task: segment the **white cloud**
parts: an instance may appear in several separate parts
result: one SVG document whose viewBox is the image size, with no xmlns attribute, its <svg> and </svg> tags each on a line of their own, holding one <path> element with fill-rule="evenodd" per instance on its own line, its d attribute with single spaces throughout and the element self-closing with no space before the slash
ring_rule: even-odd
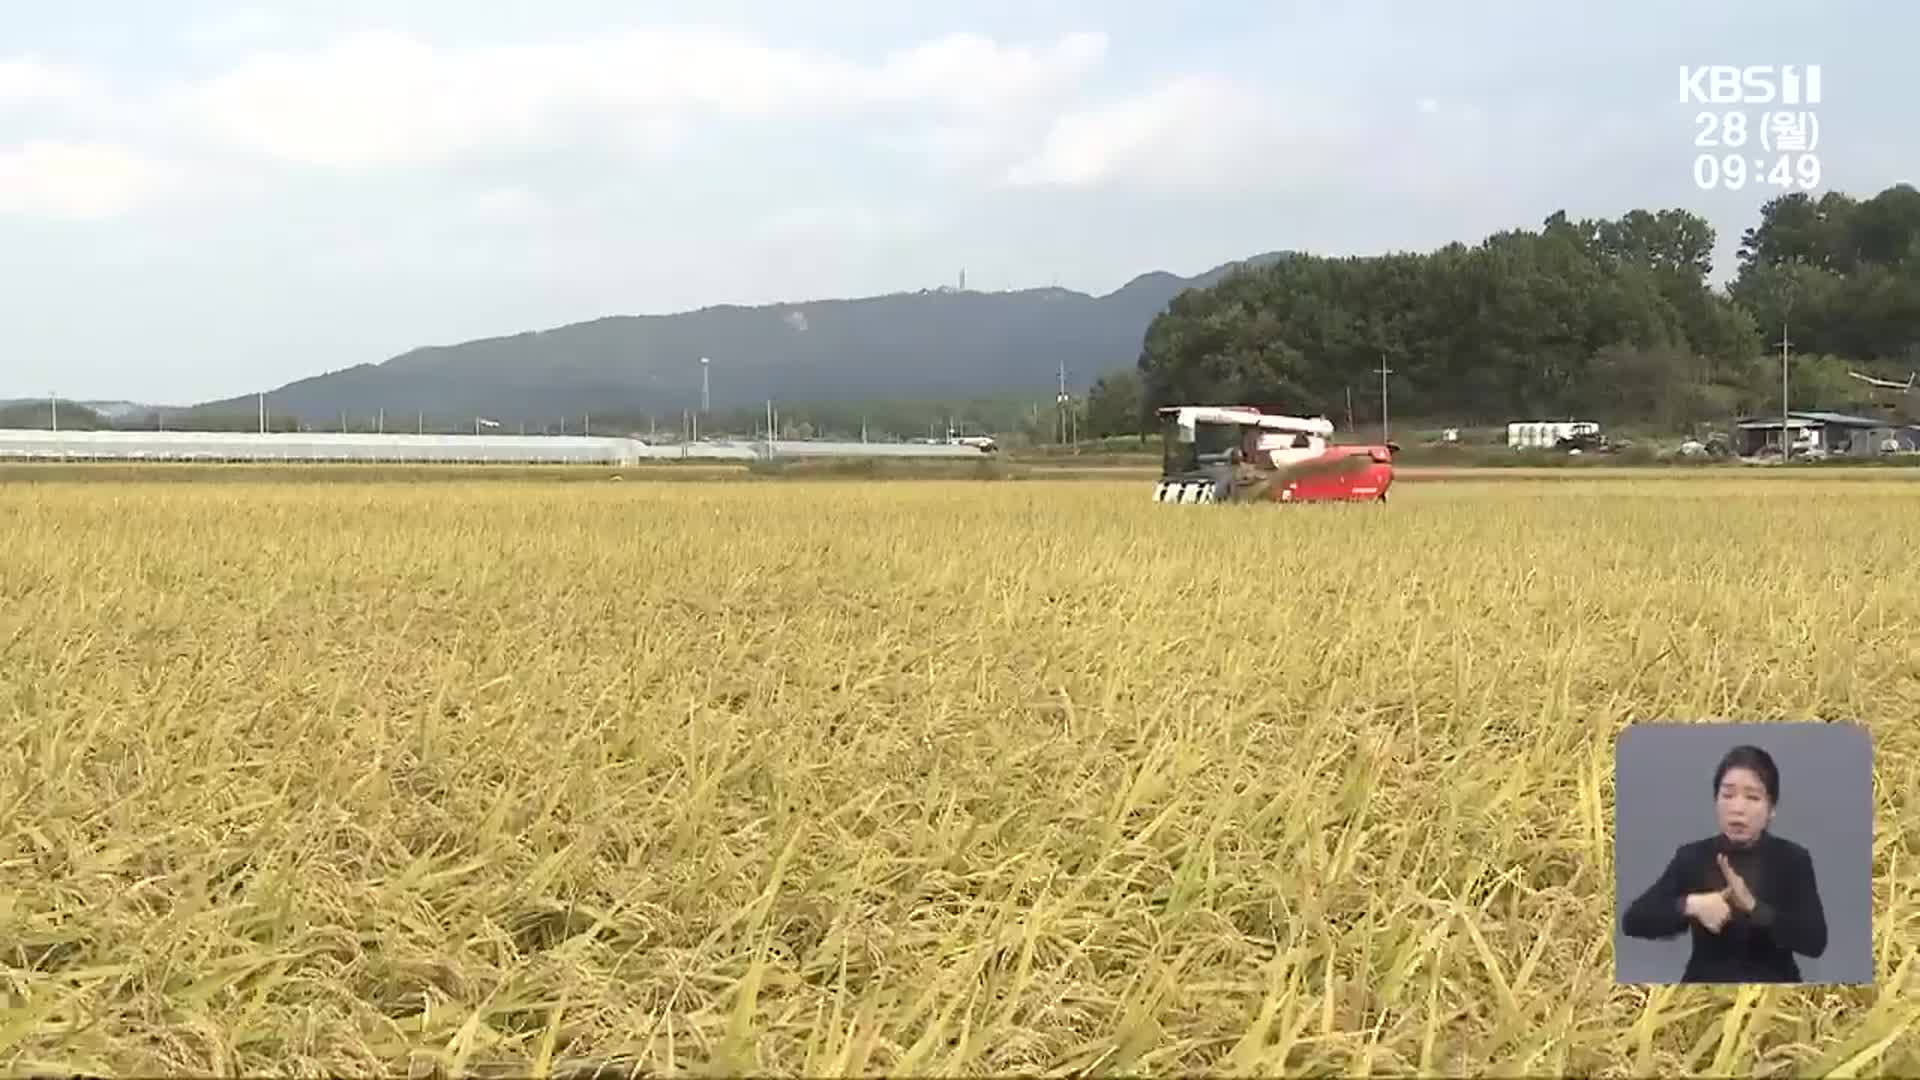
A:
<svg viewBox="0 0 1920 1080">
<path fill-rule="evenodd" d="M 91 102 L 102 95 L 102 87 L 88 74 L 71 68 L 46 62 L 34 56 L 0 58 L 0 109 L 83 103 Z"/>
<path fill-rule="evenodd" d="M 654 28 L 572 42 L 453 47 L 388 32 L 360 33 L 305 51 L 258 51 L 204 80 L 117 99 L 93 74 L 27 55 L 0 59 L 0 109 L 32 118 L 46 141 L 1 147 L 6 213 L 93 219 L 135 209 L 164 186 L 169 195 L 208 198 L 225 191 L 258 193 L 276 178 L 249 166 L 246 157 L 345 171 L 394 170 L 439 165 L 478 155 L 585 145 L 651 157 L 679 148 L 706 121 L 720 117 L 785 122 L 853 113 L 887 128 L 902 120 L 914 129 L 965 132 L 999 163 L 1021 134 L 1044 119 L 1106 54 L 1105 34 L 1076 32 L 1035 44 L 1001 42 L 975 34 L 950 34 L 869 59 L 771 45 L 730 32 Z M 464 206 L 467 218 L 524 218 L 532 209 L 522 196 L 495 190 Z M 242 22 L 224 28 L 251 34 L 274 29 L 272 21 Z M 913 149 L 937 157 L 938 144 L 918 141 Z"/>
<path fill-rule="evenodd" d="M 926 208 L 915 206 L 881 206 L 850 203 L 799 207 L 777 212 L 765 219 L 764 226 L 769 233 L 778 236 L 806 238 L 810 240 L 858 235 L 893 236 L 922 232 L 932 227 L 935 219 Z"/>
<path fill-rule="evenodd" d="M 181 40 L 190 49 L 198 51 L 219 51 L 252 46 L 282 34 L 287 28 L 287 16 L 258 9 L 244 9 L 236 11 L 222 11 L 189 23 L 181 32 Z"/>
<path fill-rule="evenodd" d="M 1559 119 L 1540 106 L 1513 106 L 1494 111 L 1474 103 L 1417 98 L 1410 113 L 1385 100 L 1364 111 L 1290 88 L 1257 86 L 1209 76 L 1195 76 L 1168 83 L 1152 91 L 1062 115 L 1052 122 L 1037 150 L 1003 171 L 1001 182 L 1008 187 L 1083 190 L 1117 187 L 1160 194 L 1204 196 L 1265 195 L 1432 200 L 1455 203 L 1515 185 L 1516 165 L 1500 147 L 1552 144 Z"/>
<path fill-rule="evenodd" d="M 898 146 L 926 155 L 937 164 L 959 170 L 971 170 L 1003 164 L 1009 148 L 1022 140 L 1025 126 L 1017 116 L 983 122 L 938 122 L 917 130 L 898 142 Z"/>
<path fill-rule="evenodd" d="M 975 35 L 954 35 L 891 54 L 874 66 L 805 50 L 774 48 L 734 34 L 701 31 L 649 30 L 585 42 L 443 49 L 394 33 L 364 33 L 315 51 L 263 53 L 190 92 L 190 99 L 217 132 L 245 147 L 293 163 L 351 169 L 440 163 L 472 152 L 529 147 L 549 142 L 573 123 L 636 125 L 669 145 L 689 113 L 708 112 L 766 118 L 892 106 L 932 106 L 965 114 L 1011 108 L 1068 88 L 1105 55 L 1104 34 L 1071 34 L 1044 48 L 1002 45 Z"/>
<path fill-rule="evenodd" d="M 868 94 L 879 100 L 923 101 L 963 108 L 1014 106 L 1028 99 L 1064 90 L 1104 59 L 1109 40 L 1103 33 L 1081 32 L 1066 35 L 1049 48 L 1005 47 L 974 33 L 951 35 L 892 56 L 878 72 L 864 75 Z"/>
<path fill-rule="evenodd" d="M 114 145 L 36 141 L 10 149 L 0 149 L 0 216 L 10 215 L 90 220 L 115 216 L 134 208 L 157 191 L 169 178 L 166 170 L 123 148 Z"/>
<path fill-rule="evenodd" d="M 494 222 L 523 222 L 539 218 L 545 214 L 547 207 L 537 196 L 521 187 L 501 187 L 484 190 L 466 198 L 460 205 L 465 214 L 473 218 Z"/>
<path fill-rule="evenodd" d="M 1339 128 L 1323 105 L 1260 92 L 1229 80 L 1208 76 L 1194 76 L 1173 82 L 1145 94 L 1061 116 L 1053 123 L 1038 152 L 1008 169 L 1003 180 L 1013 187 L 1087 188 L 1120 185 L 1161 192 L 1204 193 L 1273 186 L 1327 170 L 1334 155 L 1342 152 Z"/>
</svg>

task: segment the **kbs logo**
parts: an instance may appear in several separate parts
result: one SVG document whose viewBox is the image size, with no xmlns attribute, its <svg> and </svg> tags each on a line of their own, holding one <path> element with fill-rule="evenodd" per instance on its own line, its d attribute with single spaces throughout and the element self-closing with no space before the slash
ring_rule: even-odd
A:
<svg viewBox="0 0 1920 1080">
<path fill-rule="evenodd" d="M 1743 67 L 1723 65 L 1680 68 L 1680 103 L 1815 105 L 1821 102 L 1820 65 L 1768 65 Z"/>
</svg>

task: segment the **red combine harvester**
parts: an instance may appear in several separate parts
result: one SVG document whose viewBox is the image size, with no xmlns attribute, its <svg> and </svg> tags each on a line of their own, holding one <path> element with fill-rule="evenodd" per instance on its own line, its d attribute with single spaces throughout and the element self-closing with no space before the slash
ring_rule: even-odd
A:
<svg viewBox="0 0 1920 1080">
<path fill-rule="evenodd" d="M 1159 409 L 1163 438 L 1163 472 L 1156 489 L 1155 502 L 1186 503 L 1241 502 L 1385 502 L 1394 477 L 1395 444 L 1335 445 L 1329 442 L 1334 426 L 1324 418 L 1305 418 L 1267 413 L 1249 406 L 1173 406 Z"/>
</svg>

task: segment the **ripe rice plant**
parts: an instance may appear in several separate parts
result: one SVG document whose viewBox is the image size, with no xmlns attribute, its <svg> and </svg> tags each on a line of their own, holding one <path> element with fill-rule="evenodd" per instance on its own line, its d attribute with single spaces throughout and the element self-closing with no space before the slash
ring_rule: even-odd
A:
<svg viewBox="0 0 1920 1080">
<path fill-rule="evenodd" d="M 571 1073 L 583 1069 L 808 1075 L 1151 1074 L 1869 1075 L 1919 1072 L 1920 581 L 1914 557 L 1920 483 L 1755 475 L 1404 483 L 1391 506 L 1155 506 L 1145 481 L 653 484 L 269 483 L 55 482 L 0 488 L 0 1068 L 17 1074 Z M 1875 988 L 1642 989 L 1613 986 L 1612 740 L 1627 722 L 1680 718 L 1866 720 L 1877 736 Z"/>
</svg>

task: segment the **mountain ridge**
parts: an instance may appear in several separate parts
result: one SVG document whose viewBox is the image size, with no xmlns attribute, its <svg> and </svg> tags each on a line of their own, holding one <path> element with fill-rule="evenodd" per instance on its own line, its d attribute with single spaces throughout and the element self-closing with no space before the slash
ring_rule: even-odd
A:
<svg viewBox="0 0 1920 1080">
<path fill-rule="evenodd" d="M 750 305 L 726 303 L 670 313 L 608 315 L 553 327 L 409 349 L 380 362 L 365 362 L 299 379 L 265 392 L 269 413 L 317 423 L 379 410 L 529 421 L 597 411 L 674 413 L 701 405 L 700 356 L 710 357 L 711 406 L 717 410 L 773 401 L 929 399 L 1054 392 L 1063 363 L 1071 389 L 1083 390 L 1100 376 L 1135 366 L 1148 324 L 1182 290 L 1213 285 L 1238 270 L 1270 265 L 1293 256 L 1291 251 L 1272 251 L 1227 262 L 1188 278 L 1160 269 L 1139 274 L 1111 292 L 1096 295 L 1054 286 L 996 292 L 935 288 L 858 297 L 821 298 Z M 256 409 L 256 393 L 199 403 L 195 412 L 241 412 Z"/>
</svg>

